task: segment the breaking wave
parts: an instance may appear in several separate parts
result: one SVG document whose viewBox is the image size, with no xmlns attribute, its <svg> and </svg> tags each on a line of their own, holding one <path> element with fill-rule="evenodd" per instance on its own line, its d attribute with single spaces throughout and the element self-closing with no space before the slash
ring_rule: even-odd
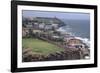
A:
<svg viewBox="0 0 100 73">
<path fill-rule="evenodd" d="M 68 25 L 66 26 L 64 26 L 57 29 L 57 31 L 64 32 L 69 32 L 71 29 Z"/>
<path fill-rule="evenodd" d="M 90 47 L 90 40 L 88 38 L 76 37 L 74 38 L 82 40 L 83 43 L 88 44 L 86 45 Z"/>
</svg>

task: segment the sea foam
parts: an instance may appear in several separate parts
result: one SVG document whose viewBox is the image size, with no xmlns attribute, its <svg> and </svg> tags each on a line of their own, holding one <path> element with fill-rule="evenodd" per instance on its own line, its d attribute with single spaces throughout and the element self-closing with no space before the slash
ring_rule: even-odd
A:
<svg viewBox="0 0 100 73">
<path fill-rule="evenodd" d="M 87 46 L 91 47 L 90 46 L 90 40 L 88 38 L 76 37 L 74 38 L 79 39 L 84 43 L 88 45 Z"/>
</svg>

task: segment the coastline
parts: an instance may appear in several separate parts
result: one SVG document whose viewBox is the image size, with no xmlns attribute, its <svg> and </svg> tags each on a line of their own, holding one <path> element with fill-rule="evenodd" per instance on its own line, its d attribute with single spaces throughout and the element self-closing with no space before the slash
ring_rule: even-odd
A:
<svg viewBox="0 0 100 73">
<path fill-rule="evenodd" d="M 23 32 L 23 38 L 31 38 L 29 37 L 34 38 L 36 38 L 50 43 L 64 49 L 66 52 L 67 55 L 66 56 L 66 58 L 65 59 L 63 55 L 63 60 L 66 59 L 85 59 L 85 57 L 87 57 L 88 55 L 88 58 L 90 54 L 89 45 L 88 46 L 86 42 L 82 42 L 85 41 L 81 38 L 79 37 L 75 37 L 77 36 L 70 34 L 72 33 L 67 32 L 64 30 L 60 30 L 58 29 L 65 26 L 65 23 L 61 21 L 61 20 L 57 18 L 52 18 L 54 19 L 50 18 L 46 18 L 39 17 L 35 18 L 33 19 L 35 20 L 31 19 L 33 20 L 28 20 L 28 21 L 26 25 L 24 21 L 23 24 L 24 25 L 22 30 Z M 78 53 L 77 57 L 76 55 L 74 56 L 70 54 L 75 54 L 73 53 L 77 54 L 74 52 L 78 52 Z M 51 56 L 51 54 L 48 59 L 48 60 L 54 60 L 54 58 L 52 59 Z M 34 54 L 31 54 L 31 58 L 35 58 L 32 56 Z M 59 54 L 62 55 L 65 53 L 65 52 L 61 53 L 63 54 Z M 42 61 L 40 60 L 38 59 L 35 61 L 39 61 L 37 60 Z M 59 60 L 62 58 L 57 59 Z M 54 54 L 53 54 L 54 56 L 56 55 Z M 34 60 L 35 59 L 31 60 L 34 61 Z M 67 57 L 68 56 L 69 54 L 69 57 Z M 29 57 L 24 57 L 27 58 Z M 55 58 L 57 61 L 56 57 Z M 42 60 L 44 61 L 43 58 Z M 61 44 L 58 44 L 59 43 Z"/>
</svg>

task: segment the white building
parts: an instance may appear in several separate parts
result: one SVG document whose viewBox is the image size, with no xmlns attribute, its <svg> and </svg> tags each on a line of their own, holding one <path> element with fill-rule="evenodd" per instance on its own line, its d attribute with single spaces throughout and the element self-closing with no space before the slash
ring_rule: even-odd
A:
<svg viewBox="0 0 100 73">
<path fill-rule="evenodd" d="M 56 30 L 58 28 L 58 24 L 52 24 L 52 28 L 53 26 Z"/>
<path fill-rule="evenodd" d="M 46 24 L 43 23 L 39 24 L 39 29 L 44 29 L 45 25 Z"/>
<path fill-rule="evenodd" d="M 34 26 L 30 24 L 29 24 L 25 26 L 28 28 L 32 28 Z"/>
<path fill-rule="evenodd" d="M 44 29 L 47 30 L 51 30 L 53 28 L 51 27 L 53 26 L 46 24 Z"/>
</svg>

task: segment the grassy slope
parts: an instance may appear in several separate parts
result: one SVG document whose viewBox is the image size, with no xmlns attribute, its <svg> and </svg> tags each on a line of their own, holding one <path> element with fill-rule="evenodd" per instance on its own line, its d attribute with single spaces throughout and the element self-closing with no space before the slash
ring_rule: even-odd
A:
<svg viewBox="0 0 100 73">
<path fill-rule="evenodd" d="M 50 54 L 51 53 L 60 52 L 58 51 L 63 51 L 63 49 L 56 46 L 45 41 L 39 40 L 40 39 L 29 38 L 25 38 L 22 40 L 22 44 L 23 48 L 32 48 L 33 52 L 40 53 L 46 55 Z"/>
</svg>

